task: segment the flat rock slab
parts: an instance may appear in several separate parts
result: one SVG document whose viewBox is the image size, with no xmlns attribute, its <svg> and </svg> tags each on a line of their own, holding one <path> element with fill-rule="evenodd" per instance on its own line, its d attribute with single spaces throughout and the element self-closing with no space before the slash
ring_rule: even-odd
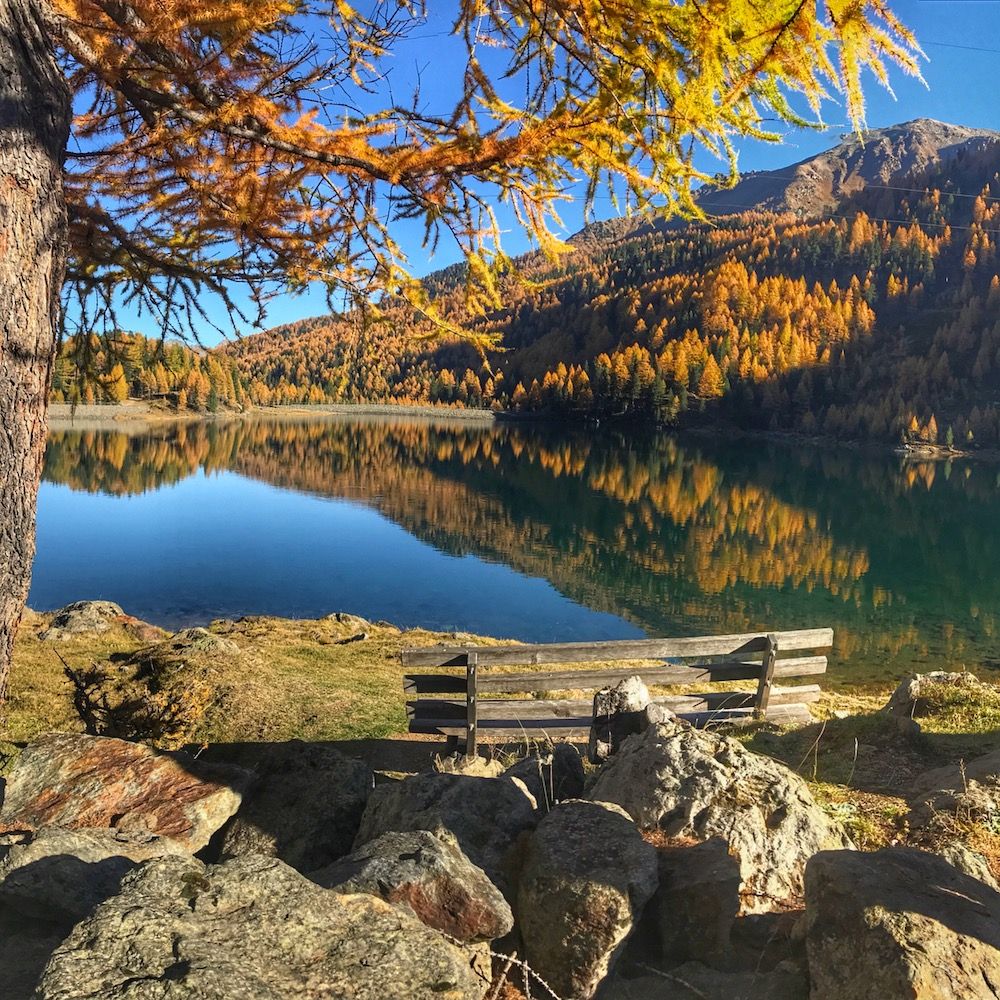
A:
<svg viewBox="0 0 1000 1000">
<path fill-rule="evenodd" d="M 445 832 L 412 831 L 387 833 L 364 845 L 351 855 L 309 876 L 318 884 L 343 894 L 364 892 L 378 896 L 390 903 L 407 907 L 425 924 L 465 943 L 488 942 L 505 936 L 513 928 L 513 917 L 507 901 L 482 870 L 471 863 L 461 850 L 454 836 Z"/>
<path fill-rule="evenodd" d="M 121 894 L 99 907 L 92 916 L 78 925 L 48 961 L 35 1000 L 387 1000 L 480 1000 L 483 990 L 468 953 L 403 911 L 371 895 L 343 896 L 315 885 L 276 858 L 242 858 L 200 870 L 191 867 L 194 860 L 176 857 L 152 861 L 125 878 Z"/>
<path fill-rule="evenodd" d="M 811 1000 L 886 1000 L 897 997 L 912 1000 L 995 1000 L 1000 994 L 1000 893 L 955 868 L 940 856 L 909 848 L 895 847 L 871 853 L 837 851 L 820 853 L 810 860 L 806 870 L 807 949 L 812 987 Z"/>
<path fill-rule="evenodd" d="M 172 839 L 192 854 L 206 846 L 214 833 L 236 812 L 252 777 L 248 771 L 230 766 L 205 764 L 183 753 L 163 753 L 145 746 L 116 739 L 74 734 L 48 734 L 30 744 L 21 754 L 9 776 L 0 813 L 0 832 L 23 830 L 31 832 L 50 826 L 66 828 L 108 828 L 135 834 L 151 834 Z"/>
</svg>

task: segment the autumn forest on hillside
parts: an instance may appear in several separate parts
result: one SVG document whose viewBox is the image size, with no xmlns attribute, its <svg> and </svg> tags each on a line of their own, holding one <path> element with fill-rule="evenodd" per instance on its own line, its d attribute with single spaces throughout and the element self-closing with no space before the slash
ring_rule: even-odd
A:
<svg viewBox="0 0 1000 1000">
<path fill-rule="evenodd" d="M 309 319 L 204 351 L 134 335 L 66 340 L 56 365 L 52 398 L 73 403 L 158 397 L 181 409 L 207 410 L 314 403 L 427 403 L 531 412 L 569 419 L 625 419 L 664 426 L 733 421 L 748 427 L 840 438 L 922 442 L 975 448 L 1000 446 L 1000 413 L 996 391 L 1000 360 L 1000 264 L 996 253 L 1000 224 L 1000 143 L 994 142 L 892 186 L 871 185 L 850 198 L 834 215 L 813 219 L 753 212 L 684 225 L 631 221 L 592 227 L 575 238 L 573 251 L 554 264 L 538 256 L 522 260 L 522 273 L 505 281 L 502 307 L 479 319 L 464 312 L 464 271 L 454 266 L 426 280 L 445 314 L 482 332 L 499 331 L 504 349 L 481 356 L 466 342 L 419 339 L 431 331 L 407 304 L 389 301 L 378 323 L 331 315 Z"/>
</svg>

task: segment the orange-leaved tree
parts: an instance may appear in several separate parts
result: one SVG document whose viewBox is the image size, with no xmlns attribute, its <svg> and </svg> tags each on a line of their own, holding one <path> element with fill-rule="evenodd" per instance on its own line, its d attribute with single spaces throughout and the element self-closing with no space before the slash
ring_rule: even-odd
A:
<svg viewBox="0 0 1000 1000">
<path fill-rule="evenodd" d="M 323 281 L 342 305 L 399 295 L 443 325 L 389 231 L 396 219 L 422 219 L 430 244 L 444 233 L 464 251 L 471 315 L 498 298 L 497 276 L 506 269 L 494 206 L 502 203 L 549 254 L 559 253 L 557 206 L 574 184 L 587 200 L 605 183 L 636 207 L 695 212 L 690 190 L 701 178 L 694 154 L 706 148 L 736 168 L 733 136 L 775 137 L 770 122 L 805 124 L 801 115 L 817 118 L 826 91 L 841 91 L 855 125 L 862 123 L 861 74 L 868 69 L 884 82 L 891 62 L 916 72 L 917 45 L 883 0 L 464 0 L 441 5 L 414 0 L 155 0 L 0 0 L 0 405 L 5 433 L 0 436 L 0 699 L 29 579 L 48 386 L 63 315 L 87 332 L 115 329 L 115 308 L 143 306 L 163 336 L 190 333 L 209 321 L 204 297 L 215 294 L 233 311 L 249 300 L 256 311 L 273 291 Z M 454 81 L 447 107 L 429 107 L 418 86 L 403 101 L 385 75 L 390 58 L 430 24 L 447 28 L 434 74 Z M 250 297 L 233 296 L 234 282 L 249 287 Z"/>
</svg>

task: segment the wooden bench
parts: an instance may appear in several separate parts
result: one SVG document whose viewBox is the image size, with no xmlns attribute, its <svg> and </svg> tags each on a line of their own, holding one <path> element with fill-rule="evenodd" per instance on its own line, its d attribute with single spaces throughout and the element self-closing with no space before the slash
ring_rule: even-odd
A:
<svg viewBox="0 0 1000 1000">
<path fill-rule="evenodd" d="M 773 680 L 819 675 L 826 671 L 827 657 L 815 652 L 833 646 L 832 628 L 669 639 L 650 639 L 585 643 L 479 646 L 434 646 L 403 650 L 403 667 L 461 668 L 462 673 L 405 674 L 404 681 L 410 732 L 445 735 L 452 746 L 464 737 L 467 754 L 475 754 L 479 738 L 519 739 L 524 737 L 586 739 L 592 722 L 592 699 L 489 698 L 498 695 L 597 690 L 636 674 L 650 687 L 756 680 L 756 689 L 661 696 L 652 699 L 698 726 L 765 719 L 785 723 L 811 722 L 808 704 L 819 699 L 819 685 L 775 686 Z M 490 673 L 493 668 L 565 664 L 580 665 L 609 661 L 644 661 L 613 669 L 577 667 L 570 669 Z"/>
</svg>

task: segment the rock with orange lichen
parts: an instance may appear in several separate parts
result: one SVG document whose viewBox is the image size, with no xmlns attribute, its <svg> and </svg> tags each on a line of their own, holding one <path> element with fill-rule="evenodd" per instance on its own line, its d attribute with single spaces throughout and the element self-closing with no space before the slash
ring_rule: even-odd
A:
<svg viewBox="0 0 1000 1000">
<path fill-rule="evenodd" d="M 115 829 L 127 834 L 152 834 L 173 840 L 192 853 L 206 846 L 210 839 L 237 810 L 252 777 L 248 771 L 229 765 L 203 763 L 184 753 L 163 753 L 139 744 L 108 738 L 65 733 L 45 735 L 29 745 L 22 753 L 8 778 L 0 814 L 0 832 L 35 831 L 48 826 L 69 829 Z"/>
</svg>

